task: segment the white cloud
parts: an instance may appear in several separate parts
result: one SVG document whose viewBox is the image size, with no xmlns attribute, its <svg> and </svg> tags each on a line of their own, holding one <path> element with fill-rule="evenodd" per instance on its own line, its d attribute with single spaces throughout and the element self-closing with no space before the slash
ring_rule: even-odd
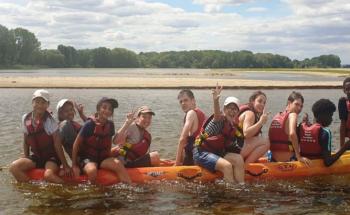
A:
<svg viewBox="0 0 350 215">
<path fill-rule="evenodd" d="M 114 1 L 110 0 L 72 1 L 45 1 L 36 0 L 24 5 L 18 5 L 14 3 L 0 3 L 0 16 L 1 24 L 9 28 L 23 27 L 34 33 L 42 44 L 42 48 L 57 48 L 58 44 L 71 45 L 78 49 L 104 46 L 110 48 L 121 47 L 136 51 L 196 50 L 213 49 L 232 51 L 245 49 L 255 52 L 269 52 L 288 56 L 293 59 L 302 59 L 330 53 L 339 55 L 344 63 L 350 63 L 350 27 L 350 2 L 343 0 L 326 1 L 316 0 L 282 0 L 291 8 L 293 13 L 289 16 L 276 18 L 260 17 L 244 17 L 238 14 L 220 12 L 221 8 L 212 8 L 217 13 L 197 12 L 190 12 L 161 3 L 150 3 L 138 0 Z M 195 0 L 196 3 L 206 5 L 227 5 L 242 4 L 253 0 L 240 1 L 218 0 Z M 250 11 L 263 10 L 258 8 L 249 8 Z"/>
<path fill-rule="evenodd" d="M 258 12 L 256 13 L 265 12 L 269 9 L 262 7 L 253 7 L 249 8 L 245 11 L 253 13 Z"/>
<path fill-rule="evenodd" d="M 204 9 L 205 12 L 210 13 L 216 13 L 221 11 L 224 7 L 225 6 L 238 6 L 238 5 L 254 1 L 252 0 L 193 0 L 193 3 L 196 4 L 203 5 Z"/>
</svg>

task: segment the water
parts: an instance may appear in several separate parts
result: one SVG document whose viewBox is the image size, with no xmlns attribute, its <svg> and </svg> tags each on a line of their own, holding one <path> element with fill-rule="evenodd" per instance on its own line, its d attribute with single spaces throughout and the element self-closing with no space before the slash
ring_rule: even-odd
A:
<svg viewBox="0 0 350 215">
<path fill-rule="evenodd" d="M 350 211 L 350 197 L 349 176 L 333 176 L 293 181 L 260 181 L 249 184 L 245 187 L 231 186 L 220 183 L 206 185 L 202 184 L 171 182 L 154 182 L 150 184 L 131 187 L 120 185 L 109 187 L 99 187 L 88 185 L 71 186 L 49 185 L 44 183 L 32 184 L 17 184 L 5 168 L 0 173 L 0 214 L 95 214 L 236 214 L 305 214 L 309 213 L 346 214 Z M 119 107 L 115 112 L 113 119 L 118 129 L 123 122 L 127 112 L 142 105 L 149 105 L 156 112 L 150 130 L 153 136 L 152 150 L 158 150 L 163 158 L 174 159 L 178 140 L 184 115 L 178 105 L 177 96 L 178 90 L 102 89 L 49 89 L 51 96 L 51 108 L 55 111 L 55 107 L 59 99 L 67 97 L 85 105 L 85 111 L 88 115 L 94 112 L 97 100 L 102 96 L 110 96 L 118 99 Z M 31 95 L 35 89 L 0 89 L 0 110 L 1 130 L 0 149 L 1 153 L 0 166 L 5 167 L 22 154 L 22 137 L 20 125 L 20 121 L 22 114 L 31 110 Z M 304 110 L 311 115 L 311 106 L 318 98 L 330 98 L 336 105 L 341 94 L 341 90 L 330 90 L 301 90 L 305 98 Z M 292 90 L 264 90 L 268 97 L 268 109 L 274 114 L 285 107 L 287 97 Z M 211 94 L 210 90 L 194 90 L 198 106 L 208 113 L 212 110 Z M 237 96 L 242 102 L 246 101 L 253 90 L 225 90 L 222 94 L 221 103 L 227 95 Z M 334 136 L 335 148 L 338 147 L 339 125 L 338 112 L 333 117 L 334 121 L 331 127 Z M 262 131 L 266 135 L 267 127 Z"/>
<path fill-rule="evenodd" d="M 39 76 L 60 77 L 96 77 L 100 76 L 117 77 L 138 77 L 147 75 L 147 77 L 185 77 L 208 78 L 242 79 L 259 80 L 293 81 L 343 81 L 345 75 L 333 76 L 324 76 L 317 74 L 293 73 L 286 71 L 259 71 L 231 70 L 209 69 L 157 69 L 149 68 L 151 69 L 139 68 L 130 69 L 122 68 L 108 68 L 106 69 L 86 68 L 68 69 L 51 69 L 29 70 L 0 70 L 0 77 L 16 76 L 35 77 Z"/>
</svg>

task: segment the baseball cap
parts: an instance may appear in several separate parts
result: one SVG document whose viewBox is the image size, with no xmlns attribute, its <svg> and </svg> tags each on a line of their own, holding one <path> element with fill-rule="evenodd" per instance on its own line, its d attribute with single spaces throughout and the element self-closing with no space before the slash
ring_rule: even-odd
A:
<svg viewBox="0 0 350 215">
<path fill-rule="evenodd" d="M 118 108 L 118 101 L 115 99 L 106 97 L 102 97 L 98 102 L 96 108 L 98 110 L 102 103 L 105 102 L 109 102 L 111 104 L 113 109 Z"/>
<path fill-rule="evenodd" d="M 45 101 L 49 102 L 49 92 L 46 90 L 43 89 L 39 89 L 37 90 L 33 93 L 32 100 L 34 100 L 34 99 L 39 97 L 44 99 Z"/>
<path fill-rule="evenodd" d="M 155 114 L 152 110 L 152 109 L 147 106 L 141 106 L 138 110 L 138 114 L 136 115 L 140 116 L 140 114 L 145 113 L 150 113 L 151 115 L 155 115 Z"/>
<path fill-rule="evenodd" d="M 71 100 L 67 99 L 61 99 L 58 103 L 56 107 L 57 113 L 60 109 L 61 108 L 67 103 L 67 102 L 72 104 L 74 106 L 73 102 Z"/>
<path fill-rule="evenodd" d="M 232 103 L 236 104 L 239 108 L 240 104 L 240 102 L 238 98 L 231 96 L 229 97 L 227 97 L 224 102 L 224 106 L 226 106 Z"/>
</svg>

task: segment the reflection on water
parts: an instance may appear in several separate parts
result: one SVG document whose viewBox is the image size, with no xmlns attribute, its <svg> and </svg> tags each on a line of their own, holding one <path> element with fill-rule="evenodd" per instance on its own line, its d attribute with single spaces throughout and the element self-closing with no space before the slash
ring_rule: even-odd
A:
<svg viewBox="0 0 350 215">
<path fill-rule="evenodd" d="M 291 214 L 322 213 L 345 214 L 350 210 L 350 188 L 348 184 L 350 176 L 332 176 L 292 181 L 264 181 L 252 182 L 244 187 L 228 185 L 219 181 L 214 184 L 201 184 L 170 182 L 154 182 L 150 184 L 133 186 L 117 185 L 110 187 L 100 187 L 89 185 L 70 186 L 52 185 L 44 183 L 26 184 L 13 183 L 13 179 L 5 168 L 0 173 L 0 214 L 69 214 L 199 214 Z M 144 104 L 151 106 L 156 113 L 152 123 L 151 132 L 153 137 L 152 150 L 158 150 L 163 158 L 174 159 L 177 144 L 184 114 L 178 105 L 177 96 L 178 90 L 150 90 L 64 89 L 50 89 L 51 97 L 51 107 L 54 111 L 58 100 L 67 96 L 85 105 L 85 110 L 88 115 L 94 112 L 96 101 L 102 96 L 111 96 L 118 99 L 120 106 L 116 111 L 113 119 L 118 129 L 123 122 L 127 111 Z M 2 102 L 0 109 L 1 130 L 0 149 L 1 153 L 0 162 L 1 167 L 5 167 L 12 161 L 20 156 L 22 152 L 22 140 L 20 124 L 21 115 L 31 110 L 31 95 L 34 89 L 0 89 L 0 98 Z M 329 98 L 337 104 L 338 99 L 342 94 L 341 90 L 302 90 L 305 100 L 304 110 L 310 114 L 311 105 L 319 98 Z M 292 90 L 264 90 L 268 97 L 268 108 L 273 114 L 283 109 L 286 103 L 286 98 Z M 207 114 L 212 110 L 210 90 L 194 90 L 197 103 Z M 227 95 L 234 95 L 241 99 L 242 103 L 248 100 L 252 90 L 227 90 L 222 93 L 222 102 Z M 339 120 L 336 112 L 331 129 L 337 147 Z M 262 131 L 266 135 L 267 128 Z"/>
</svg>

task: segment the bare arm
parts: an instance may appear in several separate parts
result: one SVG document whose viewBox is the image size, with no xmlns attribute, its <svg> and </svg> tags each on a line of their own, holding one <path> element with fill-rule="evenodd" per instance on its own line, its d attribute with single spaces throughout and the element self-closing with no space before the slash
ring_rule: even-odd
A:
<svg viewBox="0 0 350 215">
<path fill-rule="evenodd" d="M 187 139 L 188 137 L 194 122 L 196 115 L 194 111 L 192 110 L 191 110 L 187 113 L 185 121 L 180 137 L 177 150 L 175 166 L 184 164 L 183 163 L 184 155 L 183 157 L 184 148 L 187 142 Z"/>
<path fill-rule="evenodd" d="M 341 146 L 340 150 L 336 153 L 332 155 L 331 153 L 323 152 L 323 158 L 325 166 L 329 167 L 330 166 L 339 159 L 342 154 L 347 150 L 350 149 L 350 141 L 348 141 L 342 146 Z"/>
<path fill-rule="evenodd" d="M 54 145 L 55 150 L 57 155 L 61 162 L 64 168 L 70 167 L 69 166 L 64 155 L 63 148 L 61 142 L 61 140 L 58 134 L 58 131 L 56 131 L 51 135 L 53 135 Z"/>
<path fill-rule="evenodd" d="M 135 116 L 135 111 L 131 111 L 133 112 L 128 113 L 125 121 L 121 128 L 117 131 L 117 135 L 116 133 L 114 140 L 113 138 L 113 143 L 115 144 L 122 145 L 126 142 L 127 134 L 127 130 L 130 126 L 135 120 L 134 114 Z"/>
<path fill-rule="evenodd" d="M 293 149 L 294 149 L 295 155 L 298 161 L 302 162 L 308 166 L 309 166 L 311 162 L 310 160 L 306 158 L 301 156 L 300 153 L 298 140 L 297 131 L 296 132 L 297 126 L 297 119 L 298 115 L 295 113 L 290 113 L 289 116 L 289 134 L 288 132 L 289 139 L 292 143 Z"/>
<path fill-rule="evenodd" d="M 73 145 L 72 154 L 72 166 L 75 167 L 73 166 L 78 166 L 78 153 L 80 149 L 80 144 L 82 143 L 83 139 L 83 137 L 79 134 L 78 134 L 76 139 Z"/>
<path fill-rule="evenodd" d="M 27 134 L 24 133 L 23 149 L 24 151 L 24 157 L 28 158 L 29 156 L 29 146 L 26 142 L 27 138 Z"/>
<path fill-rule="evenodd" d="M 85 122 L 87 119 L 86 115 L 84 113 L 84 106 L 82 104 L 78 104 L 75 102 L 74 101 L 74 105 L 78 112 L 81 119 Z"/>
<path fill-rule="evenodd" d="M 214 121 L 219 121 L 221 119 L 222 115 L 220 109 L 219 98 L 220 100 L 220 94 L 223 88 L 223 86 L 221 86 L 219 87 L 217 83 L 215 90 L 214 88 L 212 91 L 213 100 L 214 116 Z"/>
<path fill-rule="evenodd" d="M 260 117 L 259 121 L 255 123 L 255 114 L 251 111 L 246 111 L 245 114 L 243 124 L 243 129 L 244 137 L 247 138 L 252 137 L 258 133 L 265 123 L 266 123 L 268 114 L 264 112 L 262 116 Z"/>
<path fill-rule="evenodd" d="M 346 122 L 345 120 L 341 120 L 340 126 L 339 131 L 340 129 L 340 146 L 343 147 L 345 143 L 346 129 Z"/>
</svg>

